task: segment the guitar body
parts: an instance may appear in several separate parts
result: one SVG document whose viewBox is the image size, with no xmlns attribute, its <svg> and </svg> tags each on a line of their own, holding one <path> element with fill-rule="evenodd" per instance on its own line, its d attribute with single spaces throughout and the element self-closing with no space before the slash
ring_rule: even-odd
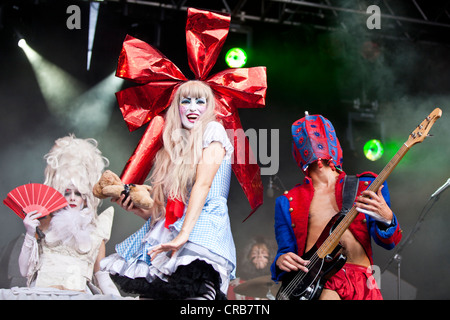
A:
<svg viewBox="0 0 450 320">
<path fill-rule="evenodd" d="M 331 233 L 344 217 L 340 214 L 336 214 L 330 221 L 322 232 L 319 238 L 312 248 L 300 258 L 311 261 L 307 267 L 309 272 L 304 272 L 300 270 L 287 273 L 283 277 L 281 286 L 276 297 L 277 300 L 313 300 L 318 299 L 327 280 L 343 267 L 346 262 L 346 257 L 339 251 L 343 248 L 339 245 L 329 254 L 324 258 L 318 258 L 315 254 L 322 243 Z"/>
</svg>

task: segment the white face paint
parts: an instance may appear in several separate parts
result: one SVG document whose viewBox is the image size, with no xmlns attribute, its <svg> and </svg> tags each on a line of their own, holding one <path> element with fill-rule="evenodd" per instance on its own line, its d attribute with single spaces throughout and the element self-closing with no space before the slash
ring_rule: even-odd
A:
<svg viewBox="0 0 450 320">
<path fill-rule="evenodd" d="M 269 262 L 269 251 L 266 245 L 262 244 L 260 245 L 254 245 L 250 253 L 250 258 L 254 266 L 259 270 L 264 268 Z"/>
<path fill-rule="evenodd" d="M 65 199 L 67 200 L 70 207 L 73 208 L 80 210 L 84 207 L 85 202 L 84 198 L 78 190 L 69 188 L 65 190 L 64 195 Z"/>
<path fill-rule="evenodd" d="M 196 98 L 186 97 L 181 97 L 179 108 L 179 112 L 182 124 L 184 128 L 188 129 L 192 129 L 195 123 L 202 114 L 206 111 L 207 105 L 207 101 L 205 97 Z"/>
</svg>

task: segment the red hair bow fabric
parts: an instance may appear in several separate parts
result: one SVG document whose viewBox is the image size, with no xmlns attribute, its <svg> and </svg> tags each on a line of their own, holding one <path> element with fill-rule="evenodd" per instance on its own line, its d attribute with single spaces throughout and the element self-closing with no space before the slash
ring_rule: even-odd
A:
<svg viewBox="0 0 450 320">
<path fill-rule="evenodd" d="M 209 77 L 208 76 L 218 57 L 229 31 L 230 17 L 222 14 L 189 8 L 186 27 L 186 38 L 189 66 L 197 80 L 205 81 L 213 90 L 216 100 L 216 114 L 223 124 L 235 149 L 232 168 L 252 208 L 250 215 L 263 203 L 263 189 L 259 167 L 251 151 L 248 141 L 243 132 L 238 113 L 236 108 L 264 108 L 267 84 L 265 67 L 228 69 Z M 164 125 L 163 111 L 169 106 L 177 86 L 188 80 L 172 62 L 154 47 L 140 40 L 127 35 L 120 55 L 116 76 L 141 84 L 116 93 L 117 100 L 129 130 L 133 131 L 150 122 L 136 149 L 128 161 L 121 175 L 123 183 L 143 183 L 151 169 L 155 155 L 162 145 L 161 136 Z"/>
</svg>

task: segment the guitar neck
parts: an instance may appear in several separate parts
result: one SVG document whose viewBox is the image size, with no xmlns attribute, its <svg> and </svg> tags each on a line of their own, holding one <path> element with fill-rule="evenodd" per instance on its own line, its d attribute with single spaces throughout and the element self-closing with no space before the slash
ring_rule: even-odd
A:
<svg viewBox="0 0 450 320">
<path fill-rule="evenodd" d="M 342 235 L 347 229 L 356 217 L 358 213 L 354 205 L 349 212 L 345 216 L 338 225 L 322 244 L 317 251 L 318 256 L 323 259 L 327 254 L 331 253 L 338 244 Z M 384 168 L 374 181 L 371 184 L 367 190 L 377 192 L 378 190 L 401 160 L 410 148 L 404 143 L 399 150 Z"/>
</svg>

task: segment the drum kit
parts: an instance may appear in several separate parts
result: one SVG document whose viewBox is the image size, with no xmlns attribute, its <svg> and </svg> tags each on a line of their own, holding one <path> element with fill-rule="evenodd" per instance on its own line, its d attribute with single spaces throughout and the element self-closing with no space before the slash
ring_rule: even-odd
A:
<svg viewBox="0 0 450 320">
<path fill-rule="evenodd" d="M 261 299 L 275 300 L 275 296 L 278 291 L 281 284 L 277 284 L 272 280 L 270 275 L 266 275 L 268 276 L 263 276 L 248 280 L 241 284 L 240 284 L 233 289 L 236 294 L 242 295 L 247 297 L 251 297 Z"/>
</svg>

